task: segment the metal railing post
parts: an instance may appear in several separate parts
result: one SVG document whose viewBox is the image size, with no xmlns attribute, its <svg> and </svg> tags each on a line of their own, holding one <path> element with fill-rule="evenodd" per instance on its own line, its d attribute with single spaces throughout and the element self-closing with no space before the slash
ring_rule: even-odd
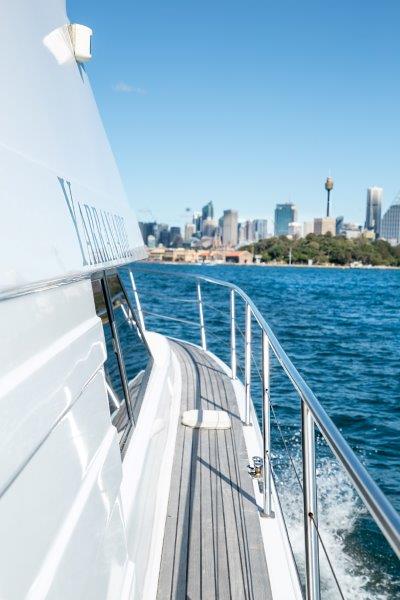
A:
<svg viewBox="0 0 400 600">
<path fill-rule="evenodd" d="M 235 326 L 236 328 L 235 307 L 235 291 L 230 289 L 230 310 L 231 330 L 230 334 L 231 340 L 231 378 L 236 379 L 237 370 L 236 347 L 236 331 Z"/>
<path fill-rule="evenodd" d="M 251 384 L 251 310 L 250 306 L 246 301 L 245 310 L 245 424 L 250 426 L 250 406 Z"/>
<path fill-rule="evenodd" d="M 318 523 L 317 504 L 316 468 L 315 463 L 315 440 L 314 421 L 310 411 L 303 399 L 301 400 L 302 420 L 302 450 L 303 474 L 304 527 L 305 537 L 306 571 L 306 596 L 307 600 L 320 600 L 320 585 L 319 552 L 318 535 L 316 527 Z"/>
<path fill-rule="evenodd" d="M 134 297 L 140 323 L 142 330 L 144 331 L 146 330 L 144 318 L 139 296 L 137 290 L 135 282 L 132 271 L 130 269 L 129 272 L 131 284 L 131 285 Z"/>
<path fill-rule="evenodd" d="M 197 295 L 199 310 L 199 321 L 200 327 L 201 343 L 203 350 L 207 351 L 206 340 L 205 329 L 202 298 L 201 290 L 201 286 L 200 282 L 197 282 Z"/>
<path fill-rule="evenodd" d="M 264 331 L 262 334 L 262 366 L 263 400 L 263 460 L 264 464 L 263 473 L 263 511 L 262 516 L 269 517 L 274 517 L 271 504 L 271 465 L 270 461 L 271 447 L 270 424 L 270 353 L 268 335 Z"/>
</svg>

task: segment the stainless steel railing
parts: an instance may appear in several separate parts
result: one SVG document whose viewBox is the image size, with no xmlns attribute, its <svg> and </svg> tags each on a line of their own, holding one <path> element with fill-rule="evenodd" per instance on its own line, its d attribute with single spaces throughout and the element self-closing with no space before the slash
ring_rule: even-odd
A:
<svg viewBox="0 0 400 600">
<path fill-rule="evenodd" d="M 317 427 L 330 448 L 344 469 L 371 515 L 396 554 L 400 559 L 400 516 L 360 462 L 316 397 L 288 357 L 268 324 L 250 297 L 240 288 L 234 284 L 205 276 L 162 272 L 149 269 L 149 274 L 191 278 L 195 281 L 197 299 L 199 336 L 202 348 L 207 350 L 207 331 L 204 316 L 205 305 L 202 293 L 202 283 L 229 289 L 229 305 L 231 378 L 236 379 L 238 363 L 236 344 L 237 312 L 237 298 L 241 299 L 245 306 L 244 363 L 245 413 L 245 425 L 251 425 L 251 383 L 252 331 L 253 321 L 260 328 L 262 337 L 261 370 L 262 385 L 263 443 L 264 464 L 263 471 L 263 516 L 273 517 L 271 506 L 272 484 L 270 418 L 271 405 L 270 398 L 270 357 L 272 351 L 299 396 L 301 400 L 301 419 L 304 521 L 305 541 L 306 585 L 306 600 L 320 600 L 319 536 L 318 527 L 317 485 L 315 447 L 315 428 Z M 132 274 L 131 275 L 139 314 L 144 319 L 147 312 L 142 310 Z M 174 317 L 157 314 L 159 318 L 174 320 Z M 177 321 L 194 324 L 188 320 L 176 319 Z"/>
</svg>

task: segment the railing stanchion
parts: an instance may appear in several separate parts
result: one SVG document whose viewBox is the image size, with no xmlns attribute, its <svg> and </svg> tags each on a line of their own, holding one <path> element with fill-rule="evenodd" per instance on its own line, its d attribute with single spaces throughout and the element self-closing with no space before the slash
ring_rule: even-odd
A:
<svg viewBox="0 0 400 600">
<path fill-rule="evenodd" d="M 250 426 L 250 408 L 251 386 L 251 309 L 250 305 L 246 301 L 245 310 L 245 424 Z"/>
<path fill-rule="evenodd" d="M 301 400 L 302 422 L 302 450 L 303 474 L 304 527 L 305 537 L 306 571 L 306 596 L 307 600 L 320 600 L 320 581 L 319 558 L 318 533 L 316 528 L 318 524 L 317 503 L 316 468 L 315 459 L 315 440 L 314 421 L 310 411 L 303 399 Z"/>
<path fill-rule="evenodd" d="M 199 311 L 199 320 L 201 340 L 201 344 L 204 351 L 208 350 L 207 349 L 206 341 L 205 326 L 204 321 L 203 306 L 201 290 L 201 285 L 199 281 L 197 281 L 197 295 Z"/>
<path fill-rule="evenodd" d="M 232 288 L 230 291 L 230 310 L 231 330 L 230 334 L 231 342 L 231 378 L 236 379 L 237 372 L 236 345 L 236 331 L 235 302 L 235 292 Z"/>
<path fill-rule="evenodd" d="M 144 332 L 146 330 L 143 312 L 141 306 L 140 299 L 137 290 L 136 285 L 133 274 L 131 269 L 129 269 L 130 280 L 136 306 L 141 327 Z"/>
<path fill-rule="evenodd" d="M 271 504 L 271 447 L 270 424 L 270 361 L 269 342 L 267 334 L 263 331 L 262 336 L 262 366 L 263 400 L 263 460 L 264 464 L 263 473 L 263 511 L 262 516 L 269 517 L 274 517 Z"/>
</svg>

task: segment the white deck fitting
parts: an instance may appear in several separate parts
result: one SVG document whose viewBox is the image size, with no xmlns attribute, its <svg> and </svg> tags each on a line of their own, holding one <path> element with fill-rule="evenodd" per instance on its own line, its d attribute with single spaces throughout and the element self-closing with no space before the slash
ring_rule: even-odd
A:
<svg viewBox="0 0 400 600">
<path fill-rule="evenodd" d="M 182 343 L 170 342 L 180 361 L 182 374 L 182 411 L 195 409 L 228 411 L 233 426 L 227 430 L 193 429 L 179 424 L 178 429 L 157 597 L 161 600 L 190 598 L 191 600 L 220 598 L 268 600 L 272 598 L 257 507 L 255 500 L 252 481 L 247 471 L 248 462 L 241 421 L 239 417 L 235 393 L 229 378 L 217 363 L 200 349 Z"/>
</svg>

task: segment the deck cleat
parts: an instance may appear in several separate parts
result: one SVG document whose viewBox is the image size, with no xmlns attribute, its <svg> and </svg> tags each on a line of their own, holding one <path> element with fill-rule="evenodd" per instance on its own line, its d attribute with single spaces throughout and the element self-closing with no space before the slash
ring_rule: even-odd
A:
<svg viewBox="0 0 400 600">
<path fill-rule="evenodd" d="M 248 465 L 248 471 L 251 477 L 254 478 L 260 478 L 262 474 L 262 471 L 263 461 L 261 457 L 256 456 L 252 458 L 253 464 Z"/>
<path fill-rule="evenodd" d="M 255 477 L 261 477 L 262 474 L 263 460 L 262 458 L 258 456 L 254 456 L 253 458 L 253 462 L 255 471 Z"/>
</svg>

